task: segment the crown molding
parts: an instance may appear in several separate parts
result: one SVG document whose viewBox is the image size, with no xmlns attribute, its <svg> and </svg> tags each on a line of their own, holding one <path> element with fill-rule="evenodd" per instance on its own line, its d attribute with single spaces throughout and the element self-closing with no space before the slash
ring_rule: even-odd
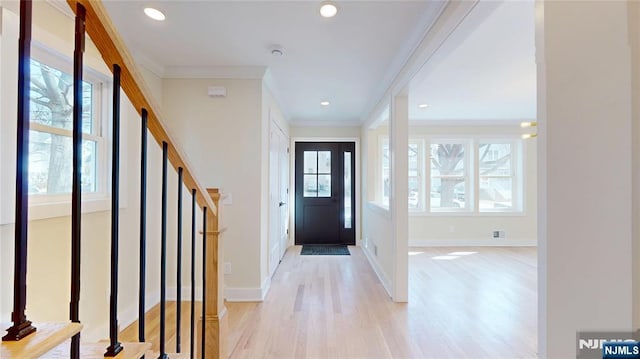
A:
<svg viewBox="0 0 640 359">
<path fill-rule="evenodd" d="M 515 127 L 520 128 L 520 123 L 523 121 L 535 121 L 535 119 L 521 119 L 456 119 L 430 119 L 426 120 L 422 119 L 409 119 L 409 126 L 418 127 L 456 126 L 471 127 Z"/>
<path fill-rule="evenodd" d="M 204 78 L 215 79 L 263 79 L 267 69 L 265 66 L 166 66 L 165 69 L 163 78 L 175 78 L 200 79 Z"/>
<path fill-rule="evenodd" d="M 74 13 L 65 0 L 46 0 L 46 4 L 47 3 L 66 16 L 70 18 L 75 18 L 75 14 Z"/>
<path fill-rule="evenodd" d="M 338 120 L 334 121 L 312 120 L 299 120 L 297 121 L 291 121 L 290 124 L 293 127 L 359 127 L 363 124 L 357 120 L 346 120 L 342 121 Z"/>
</svg>

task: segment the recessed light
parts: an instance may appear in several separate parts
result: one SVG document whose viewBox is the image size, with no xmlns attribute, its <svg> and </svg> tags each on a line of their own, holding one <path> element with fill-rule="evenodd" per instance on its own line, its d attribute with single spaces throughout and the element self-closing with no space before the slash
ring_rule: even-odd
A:
<svg viewBox="0 0 640 359">
<path fill-rule="evenodd" d="M 429 106 L 429 105 L 425 103 L 421 104 L 419 104 L 418 107 L 422 109 L 430 107 Z"/>
<path fill-rule="evenodd" d="M 165 19 L 165 15 L 161 11 L 154 8 L 148 7 L 144 9 L 144 13 L 149 17 L 157 21 L 164 21 Z"/>
<path fill-rule="evenodd" d="M 329 18 L 333 17 L 337 14 L 338 10 L 336 6 L 336 5 L 331 2 L 325 2 L 321 5 L 320 9 L 320 13 L 322 17 Z"/>
<path fill-rule="evenodd" d="M 320 105 L 325 106 L 329 106 L 330 104 L 330 102 L 328 101 L 322 101 L 321 100 Z"/>
</svg>

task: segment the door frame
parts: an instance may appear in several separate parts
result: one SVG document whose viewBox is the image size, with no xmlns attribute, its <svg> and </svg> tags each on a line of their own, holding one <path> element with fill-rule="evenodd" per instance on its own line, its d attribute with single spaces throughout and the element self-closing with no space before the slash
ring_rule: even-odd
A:
<svg viewBox="0 0 640 359">
<path fill-rule="evenodd" d="M 289 137 L 285 131 L 279 126 L 276 120 L 272 117 L 270 111 L 269 115 L 270 119 L 269 129 L 268 154 L 268 215 L 267 254 L 267 270 L 269 279 L 273 276 L 289 244 L 289 233 L 286 233 L 287 240 L 284 246 L 286 248 L 281 248 L 283 244 L 281 240 L 284 235 L 281 221 L 286 220 L 288 225 L 288 215 L 282 219 L 282 212 L 280 206 L 274 207 L 274 200 L 278 202 L 282 201 L 281 174 L 283 170 L 279 167 L 282 165 L 281 160 L 282 150 L 286 151 L 286 156 L 289 156 Z M 273 147 L 274 143 L 274 133 L 277 138 L 277 150 L 274 157 Z M 277 260 L 274 256 L 273 250 L 277 245 Z M 272 197 L 275 185 L 275 190 L 277 198 Z M 287 195 L 285 200 L 288 207 L 289 196 Z M 274 163 L 276 168 L 275 173 L 273 167 Z M 289 182 L 287 177 L 287 186 L 289 186 Z M 290 163 L 286 163 L 287 168 Z M 277 236 L 274 232 L 277 232 Z"/>
<path fill-rule="evenodd" d="M 355 231 L 355 242 L 357 247 L 361 245 L 361 192 L 360 173 L 361 169 L 360 164 L 360 139 L 357 137 L 290 137 L 290 153 L 294 155 L 296 150 L 295 145 L 296 142 L 355 142 L 355 154 L 354 158 L 355 164 L 355 222 L 356 226 Z M 292 245 L 295 232 L 295 175 L 296 171 L 295 162 L 295 156 L 290 155 L 290 166 L 289 201 L 290 205 L 289 212 L 289 245 Z"/>
</svg>

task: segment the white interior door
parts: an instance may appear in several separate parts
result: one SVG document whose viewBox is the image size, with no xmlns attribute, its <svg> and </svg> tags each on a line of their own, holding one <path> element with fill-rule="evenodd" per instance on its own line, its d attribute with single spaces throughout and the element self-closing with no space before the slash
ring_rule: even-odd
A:
<svg viewBox="0 0 640 359">
<path fill-rule="evenodd" d="M 284 134 L 280 132 L 279 163 L 279 187 L 280 199 L 279 203 L 280 213 L 280 217 L 279 221 L 280 227 L 280 259 L 283 257 L 288 247 L 289 237 L 289 162 L 289 139 Z"/>
<path fill-rule="evenodd" d="M 272 121 L 270 128 L 269 177 L 269 247 L 268 264 L 269 276 L 273 275 L 279 263 L 281 250 L 280 247 L 280 206 L 279 163 L 280 139 L 279 130 Z"/>
</svg>

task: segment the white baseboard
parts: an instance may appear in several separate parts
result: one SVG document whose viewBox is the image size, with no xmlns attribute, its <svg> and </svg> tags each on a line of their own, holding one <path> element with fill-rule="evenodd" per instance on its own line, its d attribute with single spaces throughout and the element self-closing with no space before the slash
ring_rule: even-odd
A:
<svg viewBox="0 0 640 359">
<path fill-rule="evenodd" d="M 380 266 L 378 262 L 374 257 L 369 251 L 369 249 L 363 246 L 362 249 L 366 257 L 383 286 L 387 292 L 390 297 L 392 297 L 391 283 Z"/>
<path fill-rule="evenodd" d="M 251 288 L 233 287 L 225 287 L 225 299 L 230 302 L 262 302 L 266 296 L 270 288 L 271 282 L 271 278 L 267 277 L 262 283 L 260 288 L 255 287 Z"/>
<path fill-rule="evenodd" d="M 137 302 L 124 310 L 120 310 L 118 316 L 119 325 L 121 330 L 132 324 L 139 319 Z M 145 303 L 146 312 L 161 302 L 160 301 L 160 292 L 156 293 L 146 293 Z M 177 287 L 167 287 L 166 296 L 167 301 L 177 301 Z M 181 301 L 191 301 L 191 288 L 183 286 L 181 292 Z M 201 301 L 202 295 L 201 287 L 195 287 L 195 301 Z"/>
<path fill-rule="evenodd" d="M 139 319 L 138 306 L 137 302 L 131 305 L 123 311 L 121 309 L 118 313 L 118 322 L 121 331 Z M 148 311 L 160 302 L 160 292 L 156 293 L 147 293 L 145 299 L 145 311 Z"/>
<path fill-rule="evenodd" d="M 183 286 L 181 292 L 181 301 L 191 301 L 191 287 L 187 286 Z M 177 287 L 168 287 L 166 295 L 168 301 L 177 301 Z M 195 301 L 201 301 L 202 295 L 202 287 L 195 287 Z"/>
<path fill-rule="evenodd" d="M 493 239 L 487 239 L 478 238 L 474 239 L 409 239 L 409 247 L 468 247 L 472 246 L 479 247 L 488 246 L 486 247 L 497 246 L 511 246 L 515 247 L 528 246 L 537 246 L 537 240 L 534 238 L 518 238 L 511 239 L 507 238 Z"/>
</svg>

